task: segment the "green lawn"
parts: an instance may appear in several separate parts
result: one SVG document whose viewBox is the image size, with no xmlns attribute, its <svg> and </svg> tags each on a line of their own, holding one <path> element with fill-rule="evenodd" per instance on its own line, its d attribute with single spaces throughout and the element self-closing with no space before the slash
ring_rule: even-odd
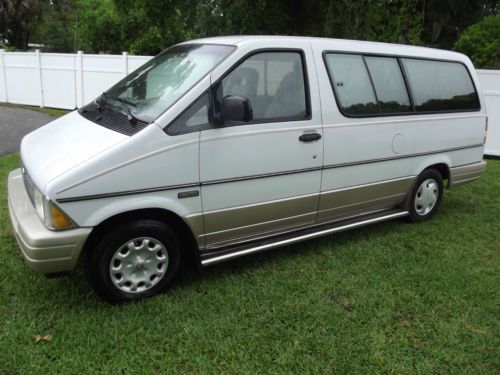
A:
<svg viewBox="0 0 500 375">
<path fill-rule="evenodd" d="M 64 115 L 70 112 L 70 110 L 68 110 L 53 108 L 46 107 L 42 108 L 41 107 L 25 105 L 0 102 L 0 107 L 15 108 L 25 109 L 45 113 L 52 116 L 57 117 Z"/>
<path fill-rule="evenodd" d="M 24 265 L 8 224 L 5 181 L 8 171 L 18 166 L 18 155 L 13 154 L 0 158 L 0 371 L 6 374 L 76 374 L 99 373 L 119 374 L 180 373 L 250 374 L 261 373 L 305 374 L 334 373 L 459 374 L 500 373 L 500 160 L 490 160 L 487 173 L 481 180 L 445 193 L 440 211 L 433 220 L 422 224 L 410 224 L 400 221 L 380 224 L 272 251 L 210 268 L 202 276 L 191 270 L 166 294 L 143 302 L 121 306 L 111 306 L 101 302 L 93 293 L 80 270 L 65 278 L 49 280 L 32 272 Z M 51 341 L 34 342 L 35 335 L 51 335 Z"/>
</svg>

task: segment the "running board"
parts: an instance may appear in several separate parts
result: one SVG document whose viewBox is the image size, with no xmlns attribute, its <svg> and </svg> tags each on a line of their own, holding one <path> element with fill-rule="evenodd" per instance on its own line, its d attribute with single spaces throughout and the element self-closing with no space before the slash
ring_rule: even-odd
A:
<svg viewBox="0 0 500 375">
<path fill-rule="evenodd" d="M 260 252 L 287 245 L 319 237 L 352 229 L 375 223 L 403 217 L 409 215 L 408 211 L 394 210 L 388 210 L 373 214 L 365 215 L 352 219 L 348 219 L 336 222 L 325 227 L 325 225 L 318 226 L 278 237 L 259 244 L 254 243 L 241 246 L 235 246 L 221 250 L 216 250 L 209 253 L 201 254 L 201 265 L 206 266 L 211 265 L 250 254 Z"/>
</svg>

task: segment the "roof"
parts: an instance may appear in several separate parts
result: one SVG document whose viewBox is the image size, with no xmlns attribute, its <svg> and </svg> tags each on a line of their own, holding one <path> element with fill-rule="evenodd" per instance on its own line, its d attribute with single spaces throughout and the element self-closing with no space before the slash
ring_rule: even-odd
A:
<svg viewBox="0 0 500 375">
<path fill-rule="evenodd" d="M 248 43 L 259 41 L 276 42 L 276 46 L 279 47 L 281 42 L 285 41 L 289 42 L 298 41 L 309 41 L 311 45 L 315 45 L 325 50 L 349 52 L 357 52 L 383 54 L 391 55 L 412 56 L 424 57 L 447 60 L 456 60 L 466 62 L 470 62 L 467 56 L 456 52 L 434 48 L 378 42 L 341 39 L 312 37 L 292 36 L 265 36 L 261 35 L 257 36 L 247 35 L 235 35 L 231 36 L 225 36 L 206 38 L 188 41 L 184 43 L 194 43 L 227 44 L 241 46 Z"/>
</svg>

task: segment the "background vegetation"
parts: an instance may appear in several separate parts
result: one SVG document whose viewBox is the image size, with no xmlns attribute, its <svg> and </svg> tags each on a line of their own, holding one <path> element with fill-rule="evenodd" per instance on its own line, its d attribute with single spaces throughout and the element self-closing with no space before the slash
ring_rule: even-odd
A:
<svg viewBox="0 0 500 375">
<path fill-rule="evenodd" d="M 154 55 L 169 45 L 188 39 L 199 37 L 234 34 L 274 34 L 320 36 L 414 44 L 464 51 L 473 57 L 478 67 L 499 67 L 498 26 L 500 22 L 500 6 L 497 0 L 257 0 L 6 0 L 0 0 L 0 42 L 11 48 L 22 50 L 27 49 L 29 43 L 42 44 L 46 50 L 65 52 L 77 51 L 116 53 L 128 51 L 134 54 Z"/>
</svg>

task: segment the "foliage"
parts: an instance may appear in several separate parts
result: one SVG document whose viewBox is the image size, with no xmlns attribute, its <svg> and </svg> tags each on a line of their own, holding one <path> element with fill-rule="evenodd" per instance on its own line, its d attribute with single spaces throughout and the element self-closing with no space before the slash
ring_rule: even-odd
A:
<svg viewBox="0 0 500 375">
<path fill-rule="evenodd" d="M 400 221 L 387 222 L 294 245 L 208 268 L 201 276 L 187 268 L 172 290 L 155 298 L 123 306 L 110 306 L 97 299 L 80 270 L 60 279 L 48 279 L 31 271 L 24 263 L 8 222 L 6 192 L 7 172 L 19 166 L 18 154 L 0 157 L 0 281 L 0 370 L 5 374 L 318 374 L 499 374 L 500 323 L 499 319 L 500 283 L 500 214 L 500 160 L 489 160 L 486 175 L 474 183 L 446 191 L 439 212 L 432 220 L 419 224 L 407 224 Z"/>
<path fill-rule="evenodd" d="M 456 50 L 464 53 L 471 57 L 477 68 L 485 68 L 500 69 L 500 15 L 492 17 L 486 17 L 480 22 L 467 28 L 462 34 L 454 46 Z"/>
<path fill-rule="evenodd" d="M 500 7 L 497 0 L 427 0 L 418 2 L 422 3 L 423 15 L 423 37 L 427 44 L 432 46 L 450 49 L 460 34 L 468 26 L 477 22 L 485 16 L 498 14 Z"/>
<path fill-rule="evenodd" d="M 185 40 L 200 37 L 236 34 L 270 34 L 319 36 L 436 46 L 442 48 L 450 48 L 464 29 L 482 18 L 499 12 L 498 0 L 295 0 L 156 0 L 0 0 L 0 33 L 10 44 L 26 49 L 28 39 L 47 46 L 50 50 L 67 52 L 79 49 L 95 53 L 128 51 L 135 54 L 153 55 L 170 45 Z M 14 38 L 13 29 L 18 30 L 15 35 L 26 36 L 19 41 Z M 26 10 L 18 12 L 11 11 L 17 8 Z M 9 11 L 2 11 L 7 3 Z"/>
<path fill-rule="evenodd" d="M 32 39 L 35 39 L 39 44 L 43 45 L 42 50 L 61 52 L 69 52 L 74 51 L 76 46 L 75 23 L 74 0 L 52 0 L 49 2 L 43 2 L 41 9 L 41 13 L 38 18 L 34 29 Z"/>
<path fill-rule="evenodd" d="M 9 45 L 18 49 L 26 49 L 30 38 L 30 35 L 34 27 L 34 22 L 41 9 L 42 0 L 0 0 L 0 44 L 3 40 L 7 40 Z"/>
</svg>

